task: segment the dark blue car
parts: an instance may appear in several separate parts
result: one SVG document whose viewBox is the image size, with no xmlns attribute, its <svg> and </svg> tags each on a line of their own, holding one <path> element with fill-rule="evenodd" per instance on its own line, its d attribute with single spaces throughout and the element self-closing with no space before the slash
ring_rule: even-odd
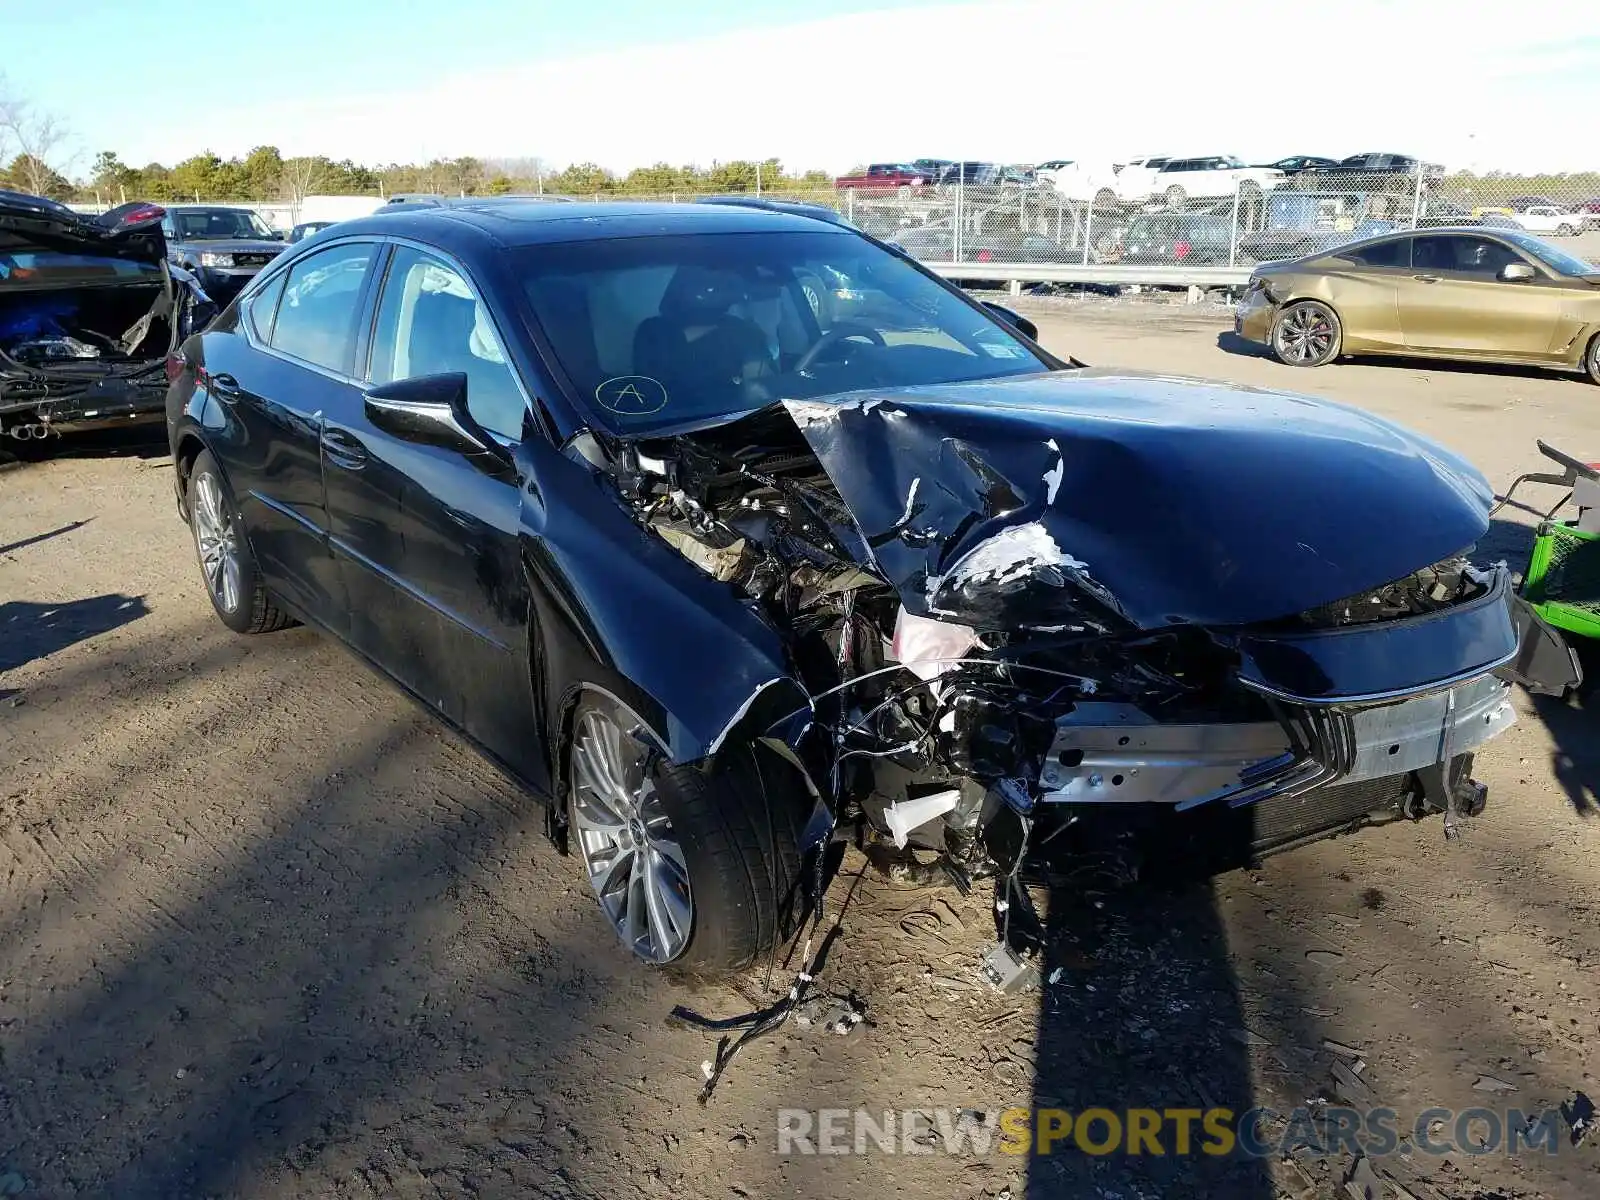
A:
<svg viewBox="0 0 1600 1200">
<path fill-rule="evenodd" d="M 577 858 L 610 925 L 641 959 L 717 968 L 747 964 L 793 930 L 835 836 L 933 856 L 959 878 L 1009 878 L 1053 828 L 1139 811 L 1258 853 L 1367 820 L 1477 810 L 1471 751 L 1512 721 L 1506 678 L 1530 619 L 1499 569 L 1477 569 L 1459 554 L 1486 531 L 1490 491 L 1475 470 L 1446 450 L 1352 408 L 1274 393 L 1084 368 L 1041 350 L 1024 318 L 979 304 L 894 250 L 831 220 L 743 205 L 562 205 L 500 202 L 395 210 L 344 223 L 284 253 L 172 361 L 168 408 L 177 493 L 217 616 L 243 634 L 305 621 L 331 634 L 476 743 L 548 805 L 550 834 Z M 862 299 L 815 306 L 807 279 Z"/>
</svg>

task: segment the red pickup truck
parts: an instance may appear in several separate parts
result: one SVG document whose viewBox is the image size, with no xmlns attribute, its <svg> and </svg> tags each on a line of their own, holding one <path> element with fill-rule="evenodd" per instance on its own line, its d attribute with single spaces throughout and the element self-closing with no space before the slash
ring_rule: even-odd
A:
<svg viewBox="0 0 1600 1200">
<path fill-rule="evenodd" d="M 932 182 L 930 177 L 911 166 L 900 163 L 878 163 L 869 165 L 864 174 L 844 176 L 835 179 L 836 189 L 885 190 L 920 187 Z"/>
</svg>

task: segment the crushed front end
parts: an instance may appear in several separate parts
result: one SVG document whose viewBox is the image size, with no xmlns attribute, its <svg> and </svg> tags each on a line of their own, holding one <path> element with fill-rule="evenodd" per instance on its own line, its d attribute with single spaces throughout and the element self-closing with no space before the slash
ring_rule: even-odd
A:
<svg viewBox="0 0 1600 1200">
<path fill-rule="evenodd" d="M 1475 566 L 1466 555 L 1485 529 L 1489 492 L 1469 466 L 1395 427 L 1335 406 L 1299 410 L 1301 401 L 1167 380 L 1073 376 L 777 405 L 736 421 L 621 446 L 614 475 L 636 517 L 782 632 L 809 708 L 782 733 L 836 819 L 901 874 L 966 882 L 983 875 L 1008 876 L 1063 828 L 1167 824 L 1246 859 L 1373 821 L 1444 813 L 1447 832 L 1484 807 L 1485 789 L 1471 778 L 1473 753 L 1516 719 L 1509 692 L 1532 642 L 1557 637 L 1513 594 L 1505 566 Z M 1379 511 L 1416 525 L 1375 541 Z M 778 721 L 729 735 L 775 737 Z"/>
</svg>

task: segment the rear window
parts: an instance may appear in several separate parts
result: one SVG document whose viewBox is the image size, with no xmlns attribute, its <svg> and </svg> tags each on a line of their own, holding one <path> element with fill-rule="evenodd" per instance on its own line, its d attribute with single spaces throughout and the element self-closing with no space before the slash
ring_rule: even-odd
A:
<svg viewBox="0 0 1600 1200">
<path fill-rule="evenodd" d="M 161 281 L 160 265 L 117 258 L 53 252 L 0 252 L 0 288 L 19 288 L 99 282 L 116 283 L 144 283 Z"/>
<path fill-rule="evenodd" d="M 1354 249 L 1345 253 L 1342 257 L 1365 266 L 1376 267 L 1409 267 L 1409 249 L 1411 242 L 1409 238 L 1401 238 L 1392 241 L 1382 242 Z"/>
</svg>

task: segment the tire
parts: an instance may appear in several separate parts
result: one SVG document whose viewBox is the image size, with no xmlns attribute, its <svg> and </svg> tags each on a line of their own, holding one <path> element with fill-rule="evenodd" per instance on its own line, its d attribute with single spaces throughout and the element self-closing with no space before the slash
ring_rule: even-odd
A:
<svg viewBox="0 0 1600 1200">
<path fill-rule="evenodd" d="M 1342 327 L 1337 315 L 1329 306 L 1315 300 L 1299 300 L 1286 305 L 1275 316 L 1271 331 L 1271 343 L 1275 357 L 1287 366 L 1314 367 L 1325 365 L 1338 357 L 1342 342 Z"/>
<path fill-rule="evenodd" d="M 738 970 L 756 961 L 794 933 L 802 908 L 800 839 L 812 807 L 809 794 L 788 763 L 755 743 L 730 744 L 717 756 L 713 770 L 661 762 L 660 741 L 630 709 L 609 697 L 591 691 L 578 702 L 564 751 L 569 841 L 610 925 L 631 953 L 648 963 L 711 972 Z"/>
<path fill-rule="evenodd" d="M 1187 194 L 1181 186 L 1171 185 L 1166 190 L 1164 194 L 1165 203 L 1171 208 L 1178 209 L 1183 208 L 1187 202 Z"/>
<path fill-rule="evenodd" d="M 1574 236 L 1576 231 L 1570 224 L 1563 224 L 1557 227 L 1556 232 L 1558 236 Z"/>
<path fill-rule="evenodd" d="M 219 619 L 234 632 L 250 635 L 276 631 L 296 623 L 276 606 L 263 585 L 236 506 L 213 456 L 207 451 L 200 452 L 189 474 L 187 497 L 190 524 L 206 590 Z"/>
<path fill-rule="evenodd" d="M 1584 361 L 1585 373 L 1590 382 L 1600 386 L 1600 334 L 1596 334 L 1590 341 Z"/>
</svg>

